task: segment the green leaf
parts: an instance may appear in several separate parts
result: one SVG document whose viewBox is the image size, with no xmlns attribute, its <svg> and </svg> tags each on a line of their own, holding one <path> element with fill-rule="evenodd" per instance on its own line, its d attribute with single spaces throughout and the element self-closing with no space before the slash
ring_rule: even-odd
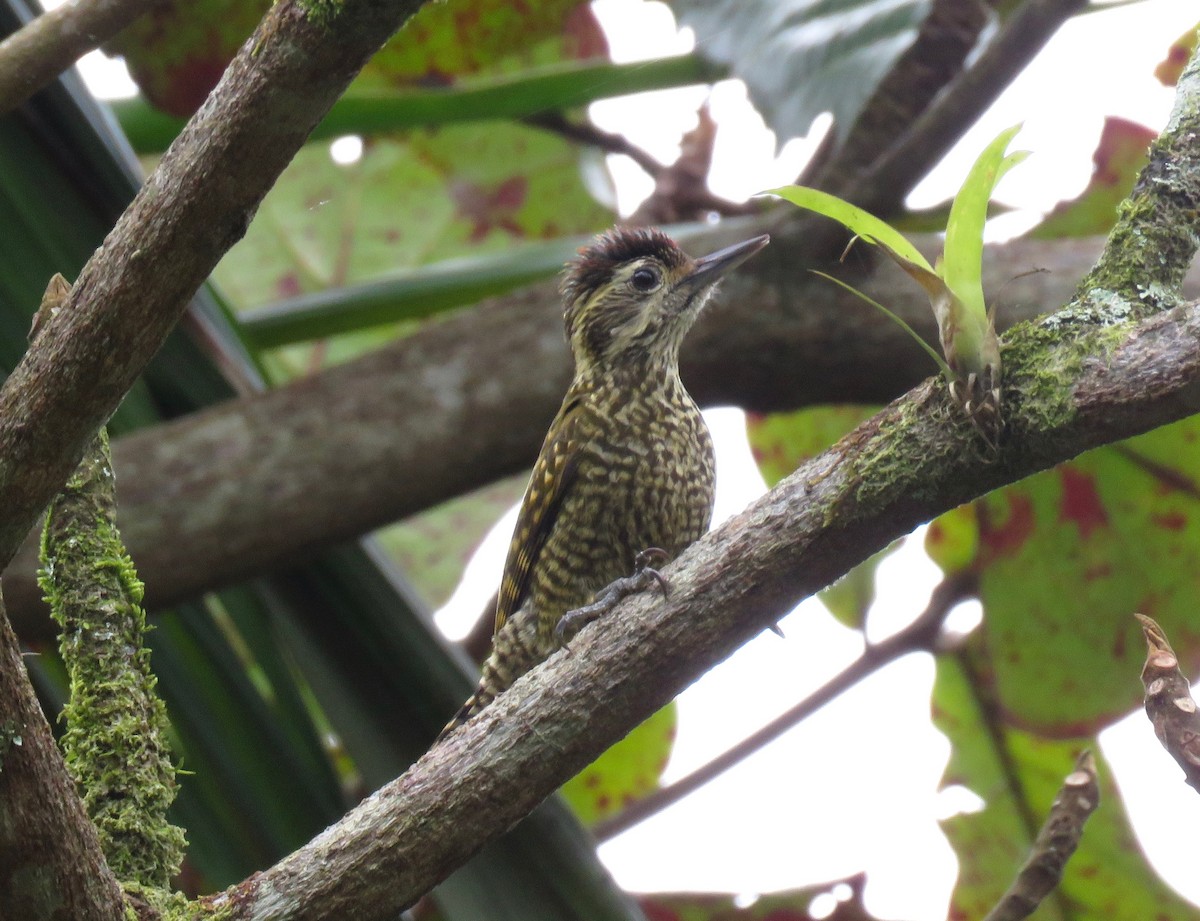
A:
<svg viewBox="0 0 1200 921">
<path fill-rule="evenodd" d="M 414 84 L 447 85 L 459 76 L 484 72 L 507 73 L 568 58 L 607 57 L 606 41 L 587 5 L 575 0 L 551 0 L 536 4 L 515 5 L 505 0 L 458 0 L 454 4 L 426 3 L 368 64 L 355 82 L 352 92 Z M 134 79 L 150 102 L 161 111 L 177 117 L 188 117 L 207 96 L 238 49 L 243 44 L 270 6 L 270 0 L 166 0 L 138 19 L 111 43 L 108 50 L 124 55 Z"/>
<path fill-rule="evenodd" d="M 1155 132 L 1143 126 L 1123 119 L 1109 116 L 1105 120 L 1100 139 L 1093 154 L 1093 173 L 1085 190 L 1075 199 L 1059 202 L 1027 236 L 1039 239 L 1092 236 L 1107 234 L 1115 222 L 1118 204 L 1130 193 L 1137 175 L 1147 160 L 1149 146 L 1156 136 Z"/>
<path fill-rule="evenodd" d="M 561 793 L 584 825 L 590 825 L 617 813 L 630 804 L 656 789 L 673 747 L 677 724 L 676 705 L 672 702 L 653 715 L 563 786 Z"/>
<path fill-rule="evenodd" d="M 854 234 L 870 243 L 881 244 L 889 249 L 899 258 L 933 273 L 934 269 L 920 252 L 901 234 L 880 218 L 842 199 L 816 189 L 800 186 L 787 186 L 769 190 L 764 193 L 778 196 L 798 206 L 823 215 L 841 223 Z"/>
<path fill-rule="evenodd" d="M 833 112 L 835 129 L 843 138 L 868 100 L 902 54 L 911 47 L 932 5 L 924 0 L 782 0 L 677 0 L 672 4 L 682 24 L 694 29 L 698 52 L 726 66 L 747 84 L 749 96 L 781 141 L 807 133 L 814 118 L 825 112 Z"/>
<path fill-rule="evenodd" d="M 1087 735 L 1098 731 L 1139 704 L 1143 692 L 1136 679 L 1144 652 L 1132 611 L 1155 617 L 1170 636 L 1186 671 L 1200 667 L 1200 629 L 1195 618 L 1195 599 L 1200 591 L 1200 487 L 1194 472 L 1200 468 L 1200 417 L 1193 417 L 1120 444 L 1087 452 L 1073 461 L 996 492 L 952 514 L 950 528 L 938 527 L 939 562 L 949 570 L 968 567 L 979 573 L 979 595 L 984 611 L 983 629 L 991 655 L 996 698 L 1003 710 L 1030 730 L 1056 737 Z"/>
<path fill-rule="evenodd" d="M 213 88 L 236 51 L 251 33 L 270 5 L 269 0 L 164 0 L 139 17 L 107 45 L 106 52 L 123 55 L 132 77 L 142 91 L 160 111 L 180 117 L 190 116 Z"/>
<path fill-rule="evenodd" d="M 577 149 L 560 138 L 519 125 L 498 123 L 486 127 L 462 125 L 369 144 L 357 163 L 335 164 L 325 144 L 305 146 L 265 199 L 244 239 L 231 249 L 213 273 L 225 293 L 241 309 L 306 295 L 305 300 L 249 315 L 249 335 L 260 344 L 269 345 L 427 314 L 554 273 L 568 254 L 569 244 L 557 243 L 512 254 L 511 244 L 593 232 L 611 222 L 611 212 L 597 204 L 581 182 Z M 395 334 L 387 331 L 338 340 L 321 356 L 323 361 L 341 361 Z M 472 261 L 421 271 L 406 278 L 399 273 L 442 260 L 465 257 Z M 296 374 L 310 369 L 308 351 L 287 358 Z M 323 293 L 363 283 L 347 297 Z"/>
<path fill-rule="evenodd" d="M 974 163 L 952 206 L 946 230 L 945 252 L 940 273 L 967 314 L 958 323 L 973 336 L 980 335 L 987 324 L 987 312 L 982 289 L 982 271 L 983 233 L 989 201 L 995 186 L 1006 172 L 1027 156 L 1027 152 L 1018 152 L 1005 156 L 1005 149 L 1022 126 L 1017 125 L 1003 131 L 987 146 Z M 978 343 L 973 343 L 965 348 L 978 350 Z"/>
<path fill-rule="evenodd" d="M 955 917 L 983 917 L 1011 882 L 1065 777 L 1072 771 L 1075 758 L 1082 748 L 1097 749 L 1095 738 L 1049 739 L 1026 730 L 992 698 L 988 675 L 999 659 L 976 634 L 963 654 L 939 656 L 933 700 L 935 725 L 949 738 L 953 752 L 943 779 L 943 786 L 961 785 L 978 794 L 986 803 L 980 812 L 956 815 L 942 824 L 959 860 L 959 877 L 952 897 L 951 914 Z M 1038 919 L 1137 919 L 1150 917 L 1171 921 L 1195 918 L 1195 907 L 1181 899 L 1158 878 L 1141 852 L 1120 801 L 1119 792 L 1102 766 L 1100 808 L 1089 818 L 1078 849 L 1067 864 L 1060 886 L 1038 909 Z M 1040 638 L 1027 632 L 1027 642 L 1035 645 Z"/>
<path fill-rule="evenodd" d="M 607 42 L 588 4 L 579 0 L 541 0 L 537 3 L 514 4 L 509 0 L 457 0 L 447 3 L 425 3 L 413 17 L 366 66 L 354 84 L 354 91 L 397 85 L 440 85 L 474 73 L 511 73 L 568 59 L 608 58 Z"/>
</svg>

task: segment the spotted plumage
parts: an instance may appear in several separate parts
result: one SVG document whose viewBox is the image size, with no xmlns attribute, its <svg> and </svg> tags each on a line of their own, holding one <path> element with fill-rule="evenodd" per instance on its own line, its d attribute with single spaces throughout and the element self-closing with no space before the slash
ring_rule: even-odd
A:
<svg viewBox="0 0 1200 921">
<path fill-rule="evenodd" d="M 715 473 L 711 440 L 702 416 L 677 375 L 680 343 L 720 277 L 766 244 L 764 236 L 694 261 L 661 231 L 615 229 L 593 240 L 568 267 L 563 279 L 564 321 L 575 364 L 574 379 L 547 434 L 524 497 L 508 553 L 497 602 L 494 643 L 476 692 L 443 731 L 443 736 L 477 712 L 558 647 L 554 629 L 564 614 L 588 604 L 607 585 L 633 572 L 639 552 L 658 547 L 671 558 L 703 534 L 711 519 Z"/>
</svg>

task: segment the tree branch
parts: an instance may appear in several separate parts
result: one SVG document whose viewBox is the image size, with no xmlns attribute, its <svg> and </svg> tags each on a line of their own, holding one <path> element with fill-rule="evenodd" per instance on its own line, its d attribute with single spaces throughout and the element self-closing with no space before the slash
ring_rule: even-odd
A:
<svg viewBox="0 0 1200 921">
<path fill-rule="evenodd" d="M 1140 614 L 1134 614 L 1142 626 L 1149 653 L 1141 676 L 1145 686 L 1145 709 L 1160 743 L 1176 761 L 1184 772 L 1186 781 L 1195 791 L 1200 792 L 1200 713 L 1190 691 L 1189 683 L 1179 668 L 1179 661 L 1161 627 L 1152 619 Z"/>
<path fill-rule="evenodd" d="M 1137 434 L 1200 410 L 1200 308 L 1192 304 L 1138 323 L 1076 330 L 1048 341 L 1045 326 L 1025 329 L 1006 357 L 1010 436 L 995 461 L 989 464 L 937 381 L 923 384 L 796 472 L 757 502 L 691 547 L 665 571 L 674 589 L 667 601 L 648 593 L 625 600 L 601 625 L 582 630 L 567 654 L 559 654 L 521 679 L 497 701 L 336 825 L 280 863 L 213 900 L 235 919 L 257 918 L 265 905 L 289 921 L 341 916 L 349 911 L 365 921 L 390 918 L 706 671 L 808 596 L 917 525 L 979 495 L 1075 456 L 1081 450 Z M 1059 369 L 1055 386 L 1028 387 L 1046 368 Z M 1108 360 L 1097 360 L 1103 342 Z"/>
<path fill-rule="evenodd" d="M 0 114 L 10 111 L 47 84 L 86 53 L 97 48 L 153 6 L 158 0 L 76 0 L 45 12 L 0 42 Z"/>
<path fill-rule="evenodd" d="M 1010 888 L 983 921 L 1020 921 L 1033 913 L 1047 896 L 1057 887 L 1066 863 L 1077 848 L 1086 821 L 1099 805 L 1100 795 L 1095 758 L 1086 750 L 1078 759 L 1074 771 L 1066 777 L 1033 846 L 1031 853 Z"/>
<path fill-rule="evenodd" d="M 123 917 L 125 899 L 102 854 L 95 828 L 89 820 L 28 679 L 18 643 L 0 604 L 0 811 L 5 819 L 0 822 L 0 918 L 107 921 Z"/>
<path fill-rule="evenodd" d="M 146 617 L 139 603 L 143 589 L 115 528 L 116 501 L 107 433 L 102 428 L 47 513 L 43 543 L 42 585 L 61 630 L 60 649 L 70 682 L 70 698 L 62 714 L 67 727 L 62 743 L 67 765 L 79 788 L 87 814 L 93 820 L 109 865 L 122 881 L 164 893 L 182 863 L 185 847 L 184 830 L 169 823 L 166 812 L 178 791 L 168 741 L 169 726 L 165 706 L 155 692 L 149 649 L 145 647 Z"/>
<path fill-rule="evenodd" d="M 995 452 L 985 451 L 938 381 L 925 382 L 790 475 L 762 498 L 693 545 L 665 570 L 674 590 L 668 600 L 648 592 L 625 600 L 603 620 L 581 631 L 568 652 L 556 653 L 408 770 L 298 852 L 211 901 L 234 919 L 259 918 L 265 910 L 290 921 L 354 914 L 365 921 L 390 918 L 663 705 L 699 675 L 794 606 L 917 525 L 978 496 L 1111 441 L 1133 436 L 1200 410 L 1200 305 L 1183 305 L 1145 317 L 1139 277 L 1105 292 L 1085 288 L 1064 313 L 1014 331 L 1006 348 L 1006 437 Z M 1200 56 L 1185 69 L 1167 135 L 1200 137 Z M 1147 183 L 1144 207 L 1124 212 L 1112 246 L 1142 231 L 1162 236 L 1164 229 L 1141 226 L 1153 221 L 1155 184 Z M 1173 164 L 1173 181 L 1161 191 L 1169 199 L 1200 189 L 1200 167 L 1195 150 Z M 1200 209 L 1193 209 L 1168 240 L 1191 239 L 1191 249 L 1170 245 L 1163 256 L 1191 264 L 1200 227 Z M 1148 309 L 1160 308 L 1173 292 L 1163 292 Z M 1167 136 L 1155 154 L 1175 149 Z"/>
<path fill-rule="evenodd" d="M 186 303 L 223 253 L 242 235 L 259 202 L 314 126 L 372 53 L 420 5 L 418 0 L 346 0 L 338 4 L 309 0 L 284 0 L 274 6 L 228 68 L 222 80 L 173 145 L 77 279 L 68 305 L 55 314 L 0 390 L 0 568 L 6 565 L 42 510 L 80 459 L 84 446 L 113 410 L 185 309 Z"/>
<path fill-rule="evenodd" d="M 868 645 L 861 656 L 798 703 L 710 761 L 671 784 L 653 791 L 592 828 L 593 835 L 602 842 L 618 835 L 690 794 L 781 736 L 847 690 L 894 661 L 913 652 L 934 651 L 946 616 L 954 606 L 977 592 L 978 580 L 976 574 L 964 572 L 946 578 L 934 589 L 926 609 L 903 629 L 880 642 Z"/>
<path fill-rule="evenodd" d="M 547 283 L 446 318 L 367 356 L 262 395 L 231 402 L 114 442 L 115 461 L 122 474 L 120 524 L 123 536 L 147 586 L 147 604 L 160 606 L 297 559 L 529 466 L 570 376 L 569 356 L 561 335 L 561 306 L 553 283 Z M 795 249 L 802 245 L 806 221 L 777 228 L 771 215 L 700 236 L 688 245 L 697 253 L 770 228 L 776 242 L 728 282 L 685 346 L 682 371 L 690 389 L 704 405 L 737 405 L 763 412 L 823 402 L 883 403 L 935 371 L 924 354 L 895 325 L 834 286 L 796 268 Z M 986 250 L 984 283 L 1004 325 L 1068 301 L 1078 280 L 1099 255 L 1097 239 L 1050 242 L 1016 241 Z M 31 537 L 3 577 L 5 600 L 21 634 L 27 637 L 51 635 L 35 579 L 37 540 Z M 884 302 L 933 342 L 938 334 L 923 293 L 896 283 L 895 270 L 887 265 L 862 282 L 868 293 Z M 941 247 L 932 235 L 921 242 L 927 253 Z M 1200 272 L 1188 288 L 1200 297 Z"/>
</svg>

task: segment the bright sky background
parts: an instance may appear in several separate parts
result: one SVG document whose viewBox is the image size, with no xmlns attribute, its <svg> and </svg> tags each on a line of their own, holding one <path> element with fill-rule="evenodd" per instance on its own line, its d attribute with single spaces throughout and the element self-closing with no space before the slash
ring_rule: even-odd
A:
<svg viewBox="0 0 1200 921">
<path fill-rule="evenodd" d="M 688 799 L 601 847 L 601 856 L 622 885 L 635 890 L 722 891 L 753 895 L 868 871 L 867 908 L 881 917 L 943 920 L 956 869 L 954 857 L 935 819 L 972 804 L 972 795 L 936 789 L 950 749 L 927 720 L 934 667 L 929 657 L 914 654 L 880 673 Z M 917 208 L 950 198 L 984 144 L 1009 124 L 1025 123 L 1015 145 L 1034 153 L 1005 179 L 997 197 L 1035 214 L 1081 191 L 1091 173 L 1091 155 L 1105 115 L 1120 115 L 1160 130 L 1174 95 L 1151 76 L 1172 41 L 1200 19 L 1200 5 L 1170 0 L 1149 1 L 1077 19 L 1067 26 L 909 200 Z M 862 650 L 856 634 L 836 624 L 819 603 L 809 601 L 783 622 L 786 641 L 765 633 L 681 694 L 679 738 L 665 778 L 668 783 L 711 759 L 793 704 L 855 658 Z M 1169 883 L 1200 902 L 1194 847 L 1179 847 L 1175 829 L 1200 829 L 1200 799 L 1183 783 L 1180 771 L 1160 749 L 1144 716 L 1138 712 L 1103 735 L 1103 753 L 1114 770 L 1143 842 Z M 742 84 L 729 80 L 714 87 L 709 101 L 720 125 L 711 188 L 734 201 L 792 180 L 827 124 L 818 124 L 811 139 L 790 140 L 776 158 L 776 140 L 747 102 Z M 602 128 L 623 133 L 664 162 L 673 160 L 707 90 L 692 88 L 596 103 L 591 114 Z M 678 32 L 666 5 L 640 0 L 593 0 L 619 62 L 690 50 L 693 36 Z M 896 629 L 921 610 L 939 574 L 914 540 L 882 566 L 870 628 L 875 638 Z M 749 455 L 740 411 L 725 409 L 707 414 L 719 444 L 717 522 L 741 509 L 765 488 Z M 463 633 L 497 583 L 514 513 L 493 530 L 439 621 L 452 636 Z M 122 65 L 96 53 L 83 63 L 84 76 L 107 97 L 134 92 Z M 630 213 L 653 186 L 626 158 L 610 157 L 621 212 Z M 965 611 L 956 622 L 968 628 L 977 613 Z"/>
</svg>

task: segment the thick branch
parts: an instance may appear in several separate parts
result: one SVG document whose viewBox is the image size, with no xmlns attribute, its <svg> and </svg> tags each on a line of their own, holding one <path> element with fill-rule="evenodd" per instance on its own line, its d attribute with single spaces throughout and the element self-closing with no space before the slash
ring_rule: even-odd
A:
<svg viewBox="0 0 1200 921">
<path fill-rule="evenodd" d="M 510 690 L 406 772 L 308 845 L 217 899 L 233 918 L 259 918 L 265 909 L 292 921 L 354 914 L 365 921 L 389 918 L 529 811 L 547 795 L 751 636 L 777 622 L 799 599 L 815 592 L 922 522 L 1000 486 L 1062 462 L 1084 450 L 1137 434 L 1200 411 L 1200 307 L 1194 304 L 1159 312 L 1138 323 L 1143 292 L 1136 277 L 1102 294 L 1085 289 L 1080 299 L 1093 307 L 1089 321 L 1080 307 L 1015 331 L 1005 350 L 1007 426 L 998 449 L 984 451 L 970 425 L 950 402 L 940 381 L 927 381 L 790 475 L 764 497 L 689 548 L 666 571 L 674 590 L 668 600 L 649 592 L 627 600 L 575 638 L 572 645 L 518 680 Z M 1195 57 L 1182 77 L 1169 132 L 1192 139 L 1200 133 L 1200 57 Z M 1162 193 L 1171 198 L 1200 180 L 1195 150 L 1175 163 L 1176 178 Z M 1112 239 L 1119 242 L 1158 212 L 1155 201 L 1126 214 Z M 1191 264 L 1194 247 L 1166 251 L 1165 258 Z M 1195 231 L 1200 212 L 1194 210 L 1180 231 Z"/>
<path fill-rule="evenodd" d="M 178 138 L 76 281 L 68 306 L 57 312 L 0 390 L 0 568 L 6 565 L 42 510 L 78 462 L 87 441 L 107 419 L 184 310 L 187 302 L 224 252 L 241 236 L 260 201 L 313 127 L 367 59 L 419 5 L 418 0 L 349 0 L 336 4 L 307 0 L 319 13 L 310 18 L 301 0 L 285 0 L 275 5 L 229 67 L 218 86 Z"/>
<path fill-rule="evenodd" d="M 116 880 L 103 859 L 95 829 L 88 818 L 26 674 L 20 648 L 0 605 L 0 817 L 0 914 L 1 918 L 37 921 L 109 921 L 124 917 L 123 898 Z"/>
<path fill-rule="evenodd" d="M 44 13 L 0 42 L 0 114 L 8 112 L 47 84 L 84 54 L 100 46 L 154 5 L 158 0 L 74 0 Z"/>
<path fill-rule="evenodd" d="M 1055 339 L 1042 326 L 1025 330 L 1006 356 L 1011 411 L 1007 441 L 994 461 L 985 460 L 969 426 L 949 403 L 939 381 L 923 384 L 779 484 L 774 490 L 690 548 L 665 571 L 673 587 L 669 600 L 650 593 L 626 600 L 599 625 L 583 630 L 569 652 L 552 657 L 398 779 L 305 847 L 218 899 L 234 919 L 259 917 L 264 905 L 289 921 L 341 916 L 351 911 L 364 921 L 389 918 L 500 832 L 704 672 L 811 594 L 916 525 L 986 492 L 1062 461 L 1090 447 L 1135 435 L 1200 410 L 1200 309 L 1193 304 L 1145 321 L 1083 330 Z M 1056 386 L 1037 390 L 1028 385 L 1048 369 L 1061 369 Z"/>
<path fill-rule="evenodd" d="M 562 337 L 559 298 L 549 282 L 448 318 L 373 354 L 264 395 L 229 403 L 115 442 L 116 463 L 123 474 L 119 525 L 148 589 L 148 603 L 155 607 L 276 566 L 520 470 L 530 463 L 569 378 L 569 356 Z M 705 405 L 737 404 L 760 412 L 819 402 L 885 402 L 935 371 L 927 358 L 892 322 L 794 264 L 798 230 L 774 228 L 767 217 L 689 242 L 696 253 L 770 227 L 776 242 L 732 279 L 684 348 L 684 376 L 692 392 Z M 986 250 L 986 287 L 1003 323 L 1014 322 L 1066 301 L 1099 252 L 1099 240 L 1016 242 Z M 35 579 L 36 540 L 31 540 L 4 576 L 5 600 L 23 637 L 49 633 Z M 896 271 L 887 265 L 863 286 L 932 340 L 937 336 L 927 302 L 916 287 L 896 283 Z M 927 252 L 940 244 L 926 237 Z"/>
</svg>

